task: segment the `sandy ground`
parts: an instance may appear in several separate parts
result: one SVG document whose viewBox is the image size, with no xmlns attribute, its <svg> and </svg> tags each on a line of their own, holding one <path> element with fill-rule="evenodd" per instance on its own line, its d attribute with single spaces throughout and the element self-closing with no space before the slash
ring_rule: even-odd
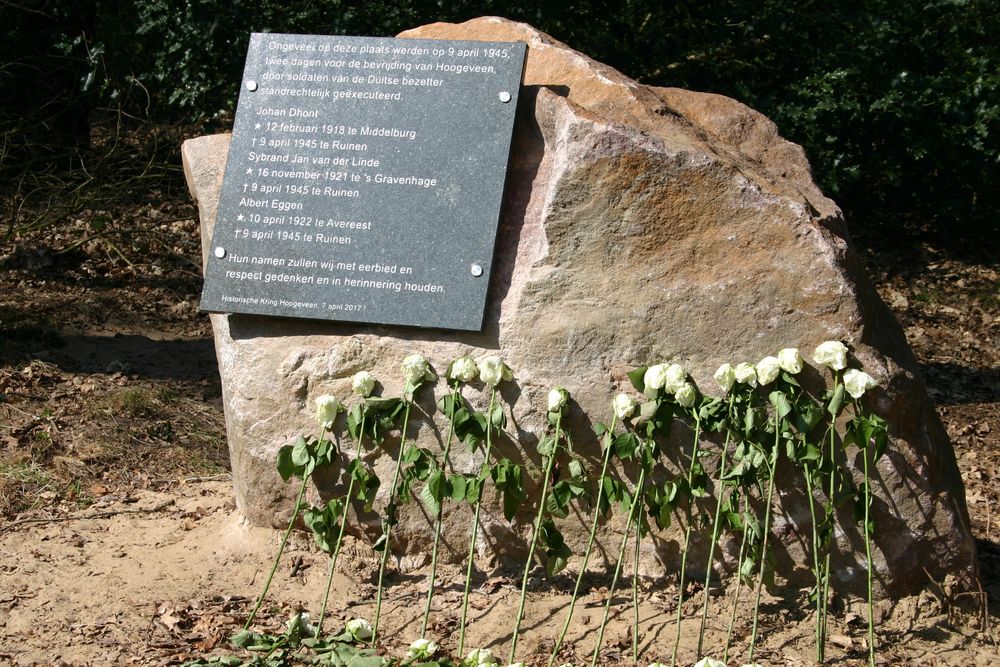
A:
<svg viewBox="0 0 1000 667">
<path fill-rule="evenodd" d="M 164 484 L 163 488 L 101 498 L 85 510 L 59 511 L 6 525 L 0 538 L 0 665 L 175 665 L 196 657 L 226 653 L 225 638 L 240 628 L 264 579 L 280 537 L 280 532 L 249 526 L 234 508 L 228 480 Z M 931 591 L 880 609 L 880 656 L 891 665 L 997 665 L 1000 652 L 976 616 L 949 607 L 956 601 Z M 319 610 L 327 561 L 301 533 L 292 537 L 258 626 L 275 631 L 296 609 Z M 515 573 L 492 572 L 479 578 L 472 597 L 468 646 L 486 646 L 505 656 L 519 595 Z M 765 665 L 812 665 L 812 622 L 795 601 L 766 599 L 761 659 Z M 541 578 L 533 578 L 518 657 L 530 664 L 543 664 L 563 617 L 573 580 L 565 574 L 552 587 Z M 354 617 L 372 618 L 376 561 L 371 548 L 349 539 L 335 578 L 329 629 Z M 387 654 L 400 656 L 417 635 L 425 590 L 426 568 L 393 572 L 383 613 Z M 675 587 L 669 582 L 643 581 L 641 596 L 641 661 L 668 660 L 675 630 Z M 593 647 L 609 582 L 596 578 L 579 604 L 561 660 L 584 665 Z M 451 566 L 443 568 L 429 633 L 446 650 L 456 650 L 463 573 Z M 843 612 L 832 630 L 829 664 L 864 664 L 864 614 Z M 615 614 L 606 636 L 601 664 L 631 664 L 630 609 L 627 590 L 616 594 Z M 701 610 L 700 595 L 685 603 L 680 664 L 692 664 Z M 707 647 L 724 645 L 729 593 L 713 597 Z M 735 659 L 743 658 L 750 630 L 748 600 L 744 599 L 737 623 Z"/>
</svg>

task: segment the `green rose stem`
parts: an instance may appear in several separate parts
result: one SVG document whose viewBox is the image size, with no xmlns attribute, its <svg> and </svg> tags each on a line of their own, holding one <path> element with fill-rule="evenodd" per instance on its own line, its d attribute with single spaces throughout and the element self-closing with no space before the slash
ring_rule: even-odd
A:
<svg viewBox="0 0 1000 667">
<path fill-rule="evenodd" d="M 272 582 L 278 566 L 279 562 L 298 516 L 308 481 L 312 474 L 304 474 L 295 502 L 289 523 L 278 549 L 274 562 L 253 610 L 247 619 L 242 629 L 244 631 L 248 630 L 260 608 Z M 322 442 L 326 432 L 325 426 L 321 431 L 319 442 Z"/>
<path fill-rule="evenodd" d="M 640 556 L 640 550 L 642 534 L 642 521 L 641 516 L 635 523 L 635 539 L 633 559 L 632 595 L 633 609 L 634 614 L 633 619 L 633 640 L 632 645 L 634 662 L 638 664 L 639 656 L 639 643 L 638 630 L 640 622 L 640 616 L 638 594 L 638 575 Z"/>
<path fill-rule="evenodd" d="M 828 485 L 828 502 L 833 504 L 836 497 L 836 420 L 840 412 L 839 404 L 844 392 L 840 371 L 833 370 L 834 384 L 830 408 L 831 420 L 828 432 L 829 438 L 829 455 L 830 469 Z M 822 598 L 822 613 L 820 639 L 822 644 L 825 645 L 827 636 L 827 627 L 830 581 L 831 574 L 830 565 L 832 544 L 827 548 L 824 560 L 823 572 L 824 580 Z"/>
<path fill-rule="evenodd" d="M 609 591 L 600 629 L 591 662 L 591 667 L 596 666 L 606 627 L 618 579 L 621 571 L 624 555 L 628 540 L 631 535 L 631 527 L 636 515 L 637 509 L 641 504 L 642 495 L 645 484 L 646 470 L 644 466 L 640 468 L 640 475 L 630 502 L 630 508 L 620 547 L 615 570 Z"/>
<path fill-rule="evenodd" d="M 691 411 L 695 421 L 693 446 L 687 479 L 688 489 L 692 494 L 687 507 L 687 521 L 683 551 L 682 550 L 679 577 L 679 584 L 675 639 L 671 656 L 671 667 L 676 666 L 676 659 L 681 637 L 681 626 L 684 596 L 686 562 L 693 522 L 693 511 L 694 498 L 692 488 L 694 473 L 699 457 L 699 444 L 701 429 L 701 419 L 699 410 L 696 408 Z"/>
<path fill-rule="evenodd" d="M 824 662 L 825 645 L 823 641 L 822 632 L 823 605 L 821 591 L 824 579 L 820 561 L 820 553 L 822 549 L 822 542 L 819 535 L 819 525 L 815 497 L 816 483 L 822 481 L 818 474 L 821 470 L 813 466 L 808 457 L 802 455 L 800 459 L 802 466 L 811 520 L 811 532 L 813 567 L 813 572 L 815 580 L 815 599 L 816 613 L 815 620 L 816 662 L 820 663 Z M 798 395 L 793 404 L 799 405 L 798 398 L 806 395 L 797 392 L 794 386 L 785 384 L 785 387 Z M 803 446 L 807 455 L 809 446 L 807 440 L 808 433 L 801 433 Z M 808 425 L 799 428 L 808 428 Z"/>
<path fill-rule="evenodd" d="M 475 504 L 464 588 L 458 654 L 464 654 L 464 644 L 467 621 L 468 603 L 471 586 L 471 581 L 475 551 L 478 533 L 482 500 L 482 488 L 476 499 Z M 497 391 L 496 387 L 492 385 L 490 395 L 489 406 L 487 414 L 486 445 L 483 463 L 481 467 L 480 479 L 484 481 L 489 469 L 489 461 L 492 445 L 492 415 L 495 405 Z"/>
<path fill-rule="evenodd" d="M 396 496 L 398 485 L 409 418 L 413 401 L 412 393 L 410 399 L 405 401 L 406 405 L 402 424 L 399 451 L 397 456 L 386 510 L 388 519 L 386 523 L 384 535 L 385 540 L 382 546 L 382 552 L 377 583 L 376 603 L 372 629 L 371 646 L 375 647 L 377 640 L 382 600 L 384 574 L 390 550 L 392 528 L 396 520 L 395 513 Z M 414 393 L 418 387 L 413 387 Z"/>
<path fill-rule="evenodd" d="M 544 516 L 547 492 L 554 462 L 558 453 L 559 441 L 562 436 L 561 430 L 562 408 L 560 408 L 556 418 L 555 431 L 555 439 L 552 452 L 546 459 L 543 476 L 543 483 L 538 512 L 535 521 L 523 575 L 519 605 L 512 634 L 508 663 L 514 664 L 521 621 L 523 619 L 529 573 L 532 567 L 534 552 L 536 547 L 542 521 Z"/>
<path fill-rule="evenodd" d="M 429 618 L 435 585 L 437 558 L 442 524 L 443 502 L 438 505 L 435 520 L 435 527 L 429 583 L 424 612 L 420 630 L 419 638 L 424 639 Z M 447 463 L 455 432 L 455 403 L 460 400 L 461 392 L 459 381 L 455 380 L 452 386 L 450 408 L 448 417 L 450 425 L 442 460 L 441 467 L 443 471 Z"/>
<path fill-rule="evenodd" d="M 338 559 L 342 544 L 355 482 L 354 475 L 351 475 L 346 495 L 345 502 L 335 545 L 329 566 L 323 600 L 317 625 L 316 638 L 321 637 L 333 576 Z M 365 427 L 366 414 L 362 408 L 362 417 L 357 437 L 355 459 L 360 459 L 362 454 L 362 439 Z"/>
<path fill-rule="evenodd" d="M 563 626 L 548 661 L 548 667 L 552 667 L 564 640 L 571 622 L 582 581 L 586 571 L 593 545 L 599 520 L 602 499 L 604 491 L 604 481 L 614 447 L 614 430 L 616 425 L 617 415 L 614 415 L 608 432 L 610 436 L 604 455 L 599 480 L 599 487 L 593 515 L 592 523 L 587 544 Z"/>
<path fill-rule="evenodd" d="M 770 530 L 771 508 L 773 497 L 775 476 L 777 465 L 781 432 L 781 418 L 776 408 L 774 418 L 775 440 L 768 467 L 769 476 L 768 481 L 768 488 L 765 501 L 765 516 L 762 537 L 762 544 L 760 554 L 761 559 L 756 587 L 751 638 L 748 656 L 748 662 L 752 663 L 758 634 L 759 609 L 767 560 L 767 549 Z"/>
<path fill-rule="evenodd" d="M 862 448 L 863 470 L 865 480 L 864 497 L 864 537 L 867 565 L 867 592 L 868 622 L 869 665 L 875 666 L 875 645 L 874 622 L 872 561 L 871 540 L 869 528 L 871 497 L 869 485 L 869 465 L 867 452 L 868 448 Z"/>
<path fill-rule="evenodd" d="M 814 496 L 813 471 L 807 460 L 803 465 L 808 501 L 812 524 L 813 565 L 816 584 L 816 626 L 815 630 L 816 648 L 816 661 L 821 664 L 824 660 L 825 646 L 822 633 L 823 606 L 821 596 L 821 590 L 824 577 L 819 558 L 821 547 L 818 530 L 817 519 Z"/>
<path fill-rule="evenodd" d="M 744 517 L 741 542 L 737 561 L 738 565 L 736 588 L 734 595 L 729 624 L 728 623 L 727 637 L 722 659 L 722 663 L 727 663 L 729 651 L 731 644 L 742 584 L 741 569 L 747 541 L 749 524 Z M 744 495 L 743 506 L 743 511 L 746 512 L 747 506 L 746 500 Z"/>
<path fill-rule="evenodd" d="M 728 448 L 731 440 L 731 431 L 727 428 L 726 435 L 721 454 L 719 477 L 720 481 L 716 507 L 714 515 L 712 533 L 707 562 L 704 589 L 703 604 L 696 657 L 700 659 L 703 655 L 703 642 L 709 605 L 709 598 L 710 586 L 713 568 L 714 551 L 719 537 L 721 527 L 720 522 L 725 490 L 722 482 L 726 474 Z M 728 404 L 727 421 L 730 421 L 733 410 L 734 397 L 731 393 Z"/>
<path fill-rule="evenodd" d="M 868 452 L 871 444 L 867 439 L 869 430 L 862 428 L 864 442 L 857 442 L 862 456 L 864 481 L 863 496 L 863 505 L 864 509 L 863 518 L 863 527 L 865 548 L 867 564 L 867 598 L 869 665 L 875 667 L 875 643 L 874 620 L 873 587 L 873 566 L 871 546 L 870 516 L 871 498 Z M 857 420 L 865 420 L 856 398 L 853 405 Z"/>
</svg>

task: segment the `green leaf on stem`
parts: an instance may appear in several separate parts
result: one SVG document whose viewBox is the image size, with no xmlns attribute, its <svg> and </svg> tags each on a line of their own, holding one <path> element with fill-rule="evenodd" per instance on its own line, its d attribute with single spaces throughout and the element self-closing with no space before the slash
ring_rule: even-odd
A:
<svg viewBox="0 0 1000 667">
<path fill-rule="evenodd" d="M 546 556 L 545 566 L 547 574 L 550 578 L 565 568 L 572 553 L 566 544 L 562 535 L 551 519 L 547 519 L 540 525 L 539 543 Z"/>
<path fill-rule="evenodd" d="M 659 409 L 660 405 L 660 401 L 648 401 L 640 404 L 639 411 L 639 415 L 636 421 L 636 425 L 647 425 L 653 422 Z"/>
<path fill-rule="evenodd" d="M 355 480 L 355 497 L 363 502 L 365 511 L 371 511 L 373 503 L 375 499 L 377 491 L 380 485 L 380 481 L 376 474 L 370 470 L 364 462 L 359 459 L 354 459 L 348 465 L 347 470 L 348 474 Z"/>
<path fill-rule="evenodd" d="M 317 466 L 328 466 L 332 464 L 335 457 L 339 453 L 335 443 L 328 439 L 323 439 L 317 443 L 314 457 Z"/>
<path fill-rule="evenodd" d="M 671 426 L 674 420 L 675 412 L 673 403 L 669 401 L 663 400 L 661 401 L 656 401 L 657 409 L 653 418 L 648 426 L 652 426 L 652 432 L 646 430 L 649 437 L 657 434 L 666 439 L 670 434 Z"/>
<path fill-rule="evenodd" d="M 445 473 L 440 469 L 436 467 L 428 473 L 425 483 L 420 493 L 420 497 L 431 516 L 437 516 L 441 510 L 441 506 L 444 496 L 445 498 L 446 478 Z"/>
<path fill-rule="evenodd" d="M 469 476 L 466 479 L 466 494 L 465 499 L 469 504 L 474 506 L 479 500 L 481 496 L 484 481 L 481 477 Z"/>
<path fill-rule="evenodd" d="M 787 384 L 795 387 L 799 387 L 801 386 L 796 377 L 792 374 L 786 371 L 782 371 L 780 375 L 780 379 Z"/>
<path fill-rule="evenodd" d="M 584 481 L 578 475 L 568 479 L 560 480 L 553 485 L 546 499 L 546 510 L 549 514 L 562 518 L 568 516 L 570 502 L 587 494 L 587 489 Z"/>
<path fill-rule="evenodd" d="M 845 393 L 845 387 L 843 383 L 838 382 L 827 406 L 827 411 L 835 418 L 839 415 L 843 408 Z"/>
<path fill-rule="evenodd" d="M 451 417 L 453 409 L 457 412 L 457 401 L 454 393 L 448 393 L 438 400 L 436 405 L 439 411 L 447 417 Z"/>
<path fill-rule="evenodd" d="M 486 438 L 486 419 L 484 415 L 473 411 L 462 400 L 462 406 L 455 413 L 453 424 L 456 437 L 472 451 L 479 447 Z"/>
<path fill-rule="evenodd" d="M 665 481 L 662 485 L 652 484 L 647 487 L 644 494 L 648 513 L 654 520 L 658 528 L 662 530 L 668 528 L 671 523 L 671 515 L 679 490 L 678 484 L 672 481 Z"/>
<path fill-rule="evenodd" d="M 490 424 L 494 427 L 502 430 L 506 425 L 506 417 L 504 412 L 502 403 L 496 402 L 494 405 L 489 417 Z"/>
<path fill-rule="evenodd" d="M 426 449 L 412 445 L 407 448 L 402 457 L 403 468 L 398 488 L 398 497 L 404 500 L 407 495 L 417 499 L 413 486 L 414 482 L 427 480 L 433 470 L 438 470 L 434 456 Z"/>
<path fill-rule="evenodd" d="M 542 437 L 537 446 L 536 450 L 540 456 L 546 457 L 554 455 L 558 442 L 556 438 L 547 435 Z"/>
<path fill-rule="evenodd" d="M 769 394 L 769 400 L 775 410 L 776 415 L 780 419 L 784 419 L 788 414 L 792 412 L 792 407 L 785 393 L 780 391 L 774 391 Z"/>
<path fill-rule="evenodd" d="M 822 418 L 822 409 L 811 398 L 801 393 L 795 405 L 795 426 L 797 431 L 802 434 L 808 434 L 818 425 Z"/>
<path fill-rule="evenodd" d="M 757 426 L 758 420 L 758 410 L 750 405 L 744 413 L 743 427 L 743 436 L 753 441 L 753 436 Z"/>
<path fill-rule="evenodd" d="M 325 505 L 319 508 L 310 507 L 303 512 L 303 521 L 313 534 L 314 541 L 321 550 L 328 554 L 332 554 L 335 544 L 340 521 L 344 511 L 346 511 L 346 504 L 342 498 L 333 498 Z"/>
<path fill-rule="evenodd" d="M 401 398 L 395 397 L 390 398 L 370 397 L 364 401 L 364 414 L 365 430 L 371 441 L 379 445 L 384 442 L 385 434 L 394 428 L 396 421 L 403 411 L 405 404 Z M 359 416 L 356 421 L 359 427 L 362 420 Z"/>
<path fill-rule="evenodd" d="M 691 480 L 689 489 L 692 496 L 696 498 L 706 497 L 708 494 L 708 476 L 705 471 L 703 466 L 700 461 L 694 461 L 691 466 Z"/>
<path fill-rule="evenodd" d="M 346 422 L 349 435 L 356 443 L 362 436 L 361 427 L 363 419 L 364 411 L 361 403 L 353 405 L 348 411 Z"/>
<path fill-rule="evenodd" d="M 644 377 L 648 367 L 639 367 L 627 373 L 627 375 L 633 387 L 640 393 L 644 393 L 645 391 Z"/>
<path fill-rule="evenodd" d="M 634 455 L 640 444 L 638 437 L 632 432 L 623 432 L 614 437 L 615 454 L 620 460 L 625 461 L 630 460 Z"/>
<path fill-rule="evenodd" d="M 448 477 L 446 489 L 447 495 L 453 502 L 460 502 L 466 499 L 469 480 L 466 476 L 460 474 L 456 474 Z"/>
<path fill-rule="evenodd" d="M 510 521 L 514 516 L 526 497 L 523 482 L 523 472 L 522 467 L 505 458 L 492 467 L 490 472 L 496 489 L 500 492 L 503 498 L 503 509 L 505 518 Z"/>
<path fill-rule="evenodd" d="M 379 537 L 372 545 L 372 549 L 377 552 L 382 552 L 387 544 L 388 539 L 385 530 L 385 525 L 383 528 L 383 533 Z"/>
<path fill-rule="evenodd" d="M 598 500 L 599 504 L 600 513 L 606 517 L 610 514 L 614 504 L 619 503 L 623 503 L 629 496 L 628 486 L 623 482 L 614 479 L 609 476 L 605 476 L 600 486 L 601 493 Z"/>
<path fill-rule="evenodd" d="M 305 467 L 312 459 L 306 439 L 300 436 L 292 447 L 291 454 L 291 460 L 294 465 L 301 467 Z"/>
<path fill-rule="evenodd" d="M 230 638 L 229 643 L 235 648 L 244 648 L 252 643 L 257 643 L 259 636 L 258 634 L 248 630 L 244 630 L 237 633 Z"/>
<path fill-rule="evenodd" d="M 276 459 L 276 463 L 277 469 L 283 481 L 287 481 L 299 471 L 299 467 L 292 460 L 292 445 L 285 445 L 279 449 Z"/>
</svg>

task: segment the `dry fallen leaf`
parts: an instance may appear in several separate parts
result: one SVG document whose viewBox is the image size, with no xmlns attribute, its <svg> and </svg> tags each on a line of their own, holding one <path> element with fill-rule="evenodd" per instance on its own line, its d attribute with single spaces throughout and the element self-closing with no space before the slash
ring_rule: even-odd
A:
<svg viewBox="0 0 1000 667">
<path fill-rule="evenodd" d="M 184 610 L 165 606 L 161 606 L 158 612 L 158 620 L 172 632 L 177 632 L 184 621 L 186 615 Z"/>
<path fill-rule="evenodd" d="M 218 645 L 222 638 L 222 634 L 218 632 L 214 632 L 209 634 L 199 641 L 195 643 L 195 647 L 201 651 L 209 651 L 213 649 Z"/>
</svg>

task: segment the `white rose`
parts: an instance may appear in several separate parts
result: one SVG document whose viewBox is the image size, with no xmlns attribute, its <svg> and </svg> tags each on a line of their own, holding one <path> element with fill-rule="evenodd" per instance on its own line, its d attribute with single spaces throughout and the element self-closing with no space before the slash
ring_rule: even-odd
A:
<svg viewBox="0 0 1000 667">
<path fill-rule="evenodd" d="M 718 660 L 713 659 L 709 657 L 704 657 L 693 666 L 696 667 L 726 667 L 726 664 Z"/>
<path fill-rule="evenodd" d="M 717 383 L 724 392 L 729 392 L 736 380 L 735 371 L 734 367 L 728 362 L 721 365 L 714 374 L 714 378 Z"/>
<path fill-rule="evenodd" d="M 874 379 L 865 372 L 855 369 L 848 369 L 844 374 L 843 379 L 846 391 L 854 398 L 858 399 L 868 390 L 878 386 Z"/>
<path fill-rule="evenodd" d="M 465 383 L 471 382 L 475 380 L 479 374 L 478 368 L 475 362 L 469 357 L 463 356 L 455 359 L 448 370 L 450 378 Z"/>
<path fill-rule="evenodd" d="M 633 415 L 637 407 L 636 401 L 628 395 L 620 392 L 613 400 L 612 405 L 614 414 L 619 420 L 623 420 Z"/>
<path fill-rule="evenodd" d="M 799 373 L 803 368 L 803 359 L 798 348 L 785 348 L 778 352 L 778 359 L 781 369 L 790 374 L 794 375 Z"/>
<path fill-rule="evenodd" d="M 560 387 L 551 389 L 547 396 L 548 412 L 554 412 L 561 411 L 565 406 L 568 400 L 569 396 L 568 392 L 564 389 Z"/>
<path fill-rule="evenodd" d="M 310 624 L 310 615 L 306 612 L 301 612 L 292 616 L 286 624 L 286 628 L 290 632 L 297 629 L 299 633 L 302 637 L 315 637 L 317 629 L 315 625 Z"/>
<path fill-rule="evenodd" d="M 664 387 L 666 380 L 666 365 L 662 364 L 658 364 L 647 368 L 643 378 L 645 387 L 657 390 Z"/>
<path fill-rule="evenodd" d="M 509 381 L 513 379 L 513 375 L 511 371 L 499 356 L 489 356 L 479 361 L 478 369 L 480 378 L 487 386 L 495 387 L 502 381 Z"/>
<path fill-rule="evenodd" d="M 417 639 L 410 644 L 408 651 L 408 657 L 419 660 L 428 660 L 434 655 L 438 648 L 436 643 L 427 639 Z"/>
<path fill-rule="evenodd" d="M 356 618 L 347 622 L 345 628 L 347 632 L 351 634 L 355 641 L 366 641 L 371 639 L 373 633 L 371 625 L 367 620 L 360 618 Z"/>
<path fill-rule="evenodd" d="M 690 407 L 694 405 L 697 394 L 696 390 L 693 384 L 689 383 L 685 383 L 677 389 L 674 394 L 674 398 L 678 403 L 684 407 Z"/>
<path fill-rule="evenodd" d="M 814 362 L 822 366 L 826 366 L 836 371 L 843 370 L 847 365 L 847 348 L 841 341 L 827 341 L 820 344 L 816 349 L 813 355 Z"/>
<path fill-rule="evenodd" d="M 468 655 L 462 663 L 463 667 L 495 667 L 497 664 L 490 649 L 473 649 Z"/>
<path fill-rule="evenodd" d="M 745 362 L 740 362 L 734 370 L 735 380 L 741 384 L 749 384 L 752 386 L 757 386 L 757 373 L 755 368 L 752 364 Z"/>
<path fill-rule="evenodd" d="M 781 368 L 778 358 L 773 356 L 767 356 L 756 364 L 755 369 L 758 381 L 762 386 L 767 385 L 774 381 L 779 375 Z"/>
<path fill-rule="evenodd" d="M 664 390 L 668 393 L 675 393 L 683 387 L 687 382 L 687 372 L 680 364 L 672 364 L 665 370 L 665 377 Z"/>
<path fill-rule="evenodd" d="M 402 365 L 403 376 L 406 382 L 412 386 L 416 386 L 426 380 L 432 380 L 436 377 L 430 369 L 428 361 L 421 354 L 410 354 L 404 358 Z"/>
<path fill-rule="evenodd" d="M 332 428 L 337 415 L 343 408 L 340 402 L 335 396 L 329 395 L 322 395 L 315 399 L 317 421 L 323 428 L 328 429 Z"/>
<path fill-rule="evenodd" d="M 369 371 L 361 371 L 352 376 L 352 392 L 357 395 L 366 398 L 370 396 L 375 386 L 375 378 Z"/>
</svg>

